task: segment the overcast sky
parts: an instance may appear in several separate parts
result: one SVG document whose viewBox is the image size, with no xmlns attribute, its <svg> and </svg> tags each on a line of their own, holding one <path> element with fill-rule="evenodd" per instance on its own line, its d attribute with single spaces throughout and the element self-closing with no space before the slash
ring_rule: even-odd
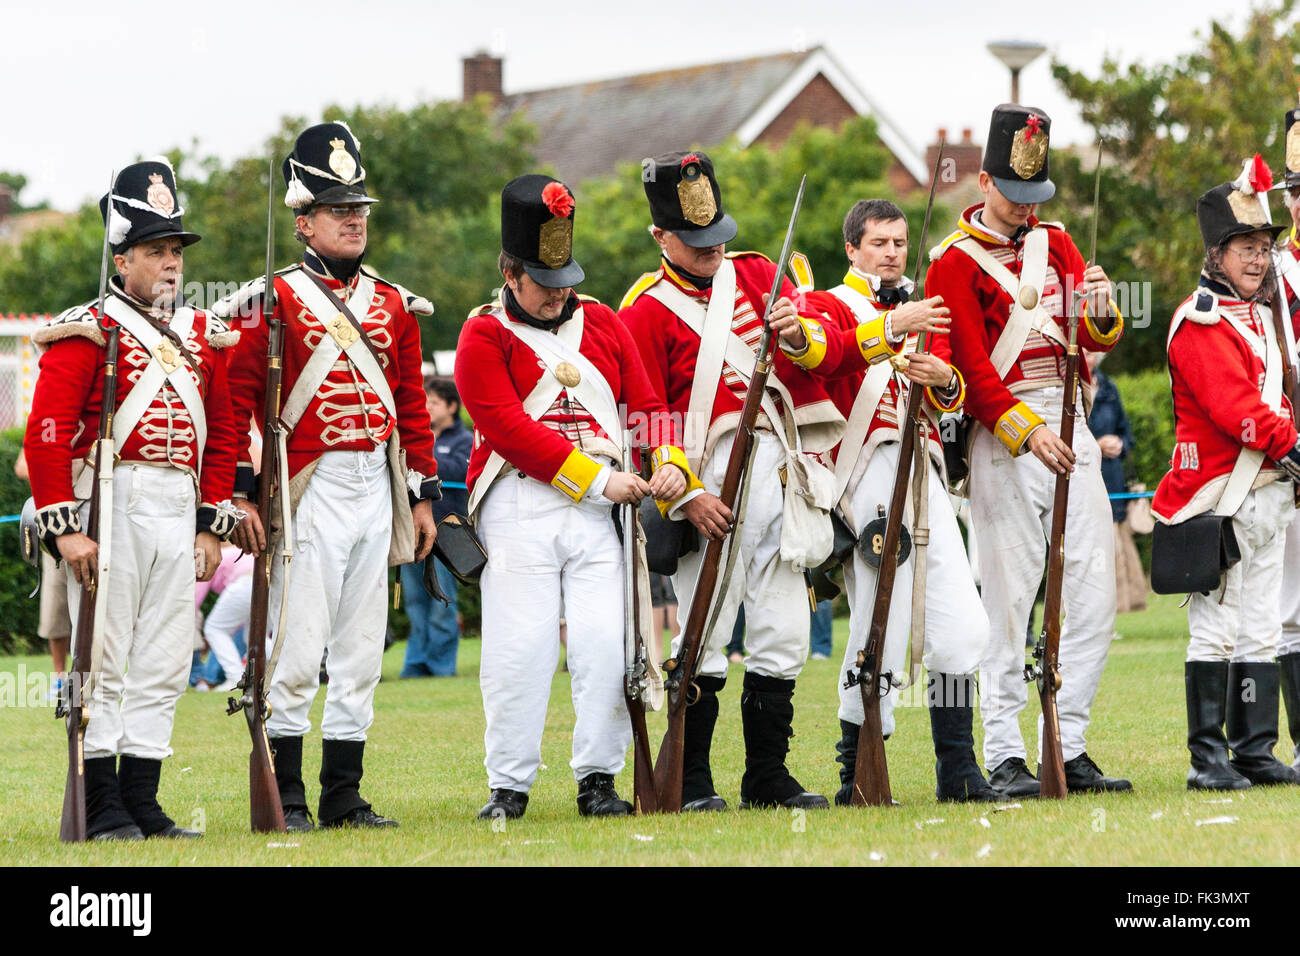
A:
<svg viewBox="0 0 1300 956">
<path fill-rule="evenodd" d="M 462 57 L 484 47 L 503 56 L 506 93 L 824 45 L 921 151 L 939 128 L 973 127 L 983 143 L 990 108 L 1009 97 L 1009 72 L 984 49 L 990 39 L 1022 39 L 1044 43 L 1050 51 L 1022 72 L 1022 100 L 1051 114 L 1058 144 L 1092 139 L 1049 73 L 1051 56 L 1094 76 L 1107 53 L 1123 62 L 1162 63 L 1190 50 L 1216 14 L 1239 29 L 1246 5 L 1215 0 L 1186 0 L 1176 7 L 1142 0 L 1103 0 L 1065 5 L 1010 0 L 846 3 L 823 0 L 754 0 L 732 4 L 578 2 L 521 3 L 372 0 L 345 2 L 104 3 L 85 0 L 4 5 L 4 132 L 0 141 L 0 170 L 22 172 L 31 182 L 23 198 L 68 209 L 104 191 L 110 168 L 197 140 L 202 150 L 227 159 L 256 152 L 286 113 L 316 120 L 326 104 L 413 104 L 421 100 L 460 98 Z"/>
</svg>

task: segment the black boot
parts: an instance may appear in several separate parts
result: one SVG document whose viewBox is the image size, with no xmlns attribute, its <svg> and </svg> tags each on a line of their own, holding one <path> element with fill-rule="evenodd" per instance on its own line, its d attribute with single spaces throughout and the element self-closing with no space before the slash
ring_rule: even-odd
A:
<svg viewBox="0 0 1300 956">
<path fill-rule="evenodd" d="M 861 729 L 860 725 L 841 719 L 839 723 L 842 731 L 841 740 L 836 744 L 837 756 L 835 761 L 841 765 L 839 772 L 841 786 L 834 796 L 834 805 L 839 806 L 847 806 L 851 804 L 852 790 L 854 782 L 858 743 Z"/>
<path fill-rule="evenodd" d="M 1300 784 L 1300 774 L 1274 757 L 1273 750 L 1278 740 L 1280 669 L 1276 661 L 1262 662 L 1233 662 L 1228 665 L 1226 728 L 1229 745 L 1232 751 L 1231 766 L 1254 784 Z"/>
<path fill-rule="evenodd" d="M 983 777 L 973 750 L 973 700 L 976 680 L 972 674 L 955 675 L 935 673 L 930 675 L 927 694 L 936 760 L 936 796 L 940 802 L 994 802 L 1000 797 Z"/>
<path fill-rule="evenodd" d="M 726 809 L 726 802 L 716 792 L 711 774 L 710 759 L 711 741 L 719 711 L 718 693 L 725 685 L 726 677 L 699 676 L 695 682 L 700 690 L 699 698 L 686 708 L 684 722 L 682 811 L 721 811 Z"/>
<path fill-rule="evenodd" d="M 119 780 L 123 804 L 145 837 L 184 838 L 197 838 L 201 836 L 200 832 L 176 826 L 174 822 L 162 809 L 157 800 L 161 769 L 161 760 L 139 758 L 122 754 L 120 758 Z"/>
<path fill-rule="evenodd" d="M 741 785 L 741 809 L 756 807 L 825 808 L 830 804 L 823 795 L 806 791 L 784 766 L 789 747 L 788 740 L 792 737 L 794 681 L 746 673 L 741 700 L 742 723 L 746 753 L 746 766 Z"/>
<path fill-rule="evenodd" d="M 577 806 L 582 816 L 622 816 L 631 814 L 633 810 L 632 804 L 620 798 L 615 790 L 612 775 L 601 773 L 590 773 L 578 782 Z"/>
<path fill-rule="evenodd" d="M 286 824 L 286 830 L 290 832 L 307 832 L 315 829 L 307 804 L 302 773 L 302 760 L 303 738 L 298 736 L 269 738 L 272 753 L 277 786 Z"/>
<path fill-rule="evenodd" d="M 116 768 L 117 758 L 113 756 L 84 759 L 84 771 L 87 829 L 87 838 L 94 840 L 136 840 L 144 838 L 141 831 L 123 805 Z"/>
<path fill-rule="evenodd" d="M 1287 713 L 1289 730 L 1293 745 L 1293 755 L 1295 759 L 1292 768 L 1300 772 L 1300 652 L 1281 655 L 1278 660 L 1281 678 L 1281 690 Z"/>
<path fill-rule="evenodd" d="M 1226 661 L 1187 661 L 1185 665 L 1185 684 L 1188 720 L 1188 748 L 1192 759 L 1187 781 L 1188 790 L 1235 790 L 1249 788 L 1252 782 L 1236 771 L 1229 763 L 1227 741 L 1223 733 L 1229 666 Z"/>
<path fill-rule="evenodd" d="M 380 828 L 398 826 L 397 822 L 374 813 L 370 804 L 360 797 L 359 785 L 363 775 L 363 759 L 365 742 L 323 739 L 322 760 L 320 775 L 321 792 L 318 813 L 321 828 L 352 827 Z"/>
</svg>

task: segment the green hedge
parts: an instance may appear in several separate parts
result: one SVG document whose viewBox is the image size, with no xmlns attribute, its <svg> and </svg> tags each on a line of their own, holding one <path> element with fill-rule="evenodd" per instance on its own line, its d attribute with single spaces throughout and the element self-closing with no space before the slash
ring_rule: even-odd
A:
<svg viewBox="0 0 1300 956">
<path fill-rule="evenodd" d="M 1169 462 L 1175 443 L 1171 390 L 1167 371 L 1163 368 L 1136 373 L 1114 376 L 1113 380 L 1118 390 L 1134 436 L 1134 447 L 1129 457 L 1131 479 L 1145 483 L 1148 491 L 1153 491 L 1169 467 Z"/>
<path fill-rule="evenodd" d="M 38 571 L 21 560 L 18 523 L 0 524 L 0 617 L 0 654 L 45 653 L 46 645 L 37 636 L 39 602 L 37 597 L 27 597 L 37 585 Z M 14 474 L 13 466 L 21 449 L 24 430 L 19 427 L 0 433 L 0 515 L 17 515 L 30 494 L 28 483 Z"/>
</svg>

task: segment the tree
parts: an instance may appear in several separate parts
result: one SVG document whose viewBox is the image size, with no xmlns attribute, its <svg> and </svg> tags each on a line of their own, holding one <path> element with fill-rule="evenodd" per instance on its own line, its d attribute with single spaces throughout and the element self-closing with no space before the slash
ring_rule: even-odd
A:
<svg viewBox="0 0 1300 956">
<path fill-rule="evenodd" d="M 1164 365 L 1168 322 L 1179 303 L 1192 291 L 1204 253 L 1195 217 L 1196 199 L 1207 190 L 1240 174 L 1242 161 L 1259 151 L 1281 178 L 1284 112 L 1295 105 L 1296 65 L 1300 52 L 1294 0 L 1277 5 L 1252 11 L 1240 36 L 1233 36 L 1220 21 L 1212 21 L 1206 34 L 1198 35 L 1199 48 L 1169 64 L 1146 67 L 1105 59 L 1095 80 L 1055 62 L 1052 73 L 1079 106 L 1085 120 L 1104 137 L 1111 166 L 1104 171 L 1098 259 L 1117 283 L 1150 291 L 1148 324 L 1132 323 L 1113 363 L 1125 370 Z M 1063 203 L 1079 223 L 1087 219 L 1092 199 L 1092 177 L 1075 157 L 1066 156 L 1054 169 Z M 1274 218 L 1287 215 L 1280 203 L 1274 202 Z"/>
<path fill-rule="evenodd" d="M 21 203 L 21 195 L 28 183 L 27 177 L 21 174 L 0 171 L 0 187 L 7 187 L 11 194 L 11 204 L 9 210 L 10 215 L 31 211 L 48 209 L 48 203 L 44 202 L 34 205 L 25 205 Z"/>
</svg>

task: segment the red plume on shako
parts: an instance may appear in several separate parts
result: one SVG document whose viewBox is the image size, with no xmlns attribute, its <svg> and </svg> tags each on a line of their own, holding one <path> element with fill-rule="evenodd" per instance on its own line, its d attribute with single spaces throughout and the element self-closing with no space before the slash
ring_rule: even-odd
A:
<svg viewBox="0 0 1300 956">
<path fill-rule="evenodd" d="M 575 204 L 573 196 L 562 183 L 556 181 L 548 184 L 542 191 L 542 200 L 553 215 L 559 217 L 567 217 L 572 213 Z"/>
</svg>

